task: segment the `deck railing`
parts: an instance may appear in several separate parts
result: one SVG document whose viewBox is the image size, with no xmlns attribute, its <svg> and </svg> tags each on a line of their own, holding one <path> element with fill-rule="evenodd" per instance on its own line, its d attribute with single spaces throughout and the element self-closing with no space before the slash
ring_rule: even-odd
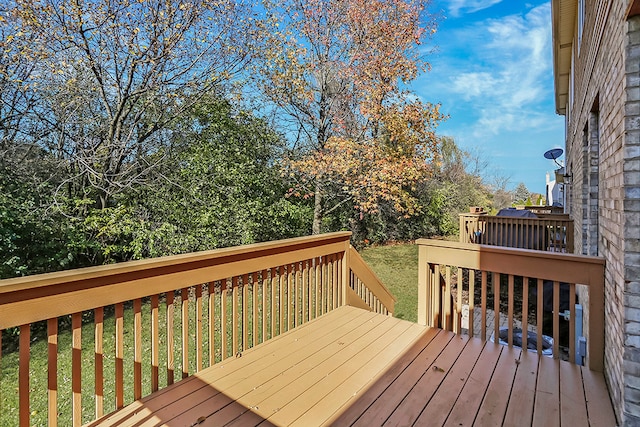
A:
<svg viewBox="0 0 640 427">
<path fill-rule="evenodd" d="M 453 242 L 421 239 L 416 242 L 419 246 L 419 270 L 418 323 L 487 339 L 487 333 L 497 341 L 500 334 L 500 323 L 506 323 L 506 343 L 513 346 L 515 323 L 521 324 L 522 336 L 522 348 L 528 348 L 531 330 L 537 344 L 534 349 L 539 353 L 543 353 L 543 330 L 551 330 L 553 341 L 552 353 L 555 358 L 560 357 L 560 292 L 566 292 L 568 300 L 568 336 L 563 339 L 568 343 L 568 360 L 575 363 L 576 345 L 576 286 L 586 286 L 588 291 L 588 315 L 584 327 L 587 343 L 586 362 L 592 370 L 602 371 L 604 354 L 604 264 L 603 258 Z M 545 309 L 545 297 L 551 302 L 551 310 Z M 468 318 L 463 326 L 463 316 L 468 310 Z M 551 312 L 551 317 L 545 316 L 545 312 Z M 488 327 L 493 322 L 493 328 Z"/>
<path fill-rule="evenodd" d="M 0 361 L 13 357 L 20 363 L 18 378 L 0 378 L 0 395 L 0 425 L 64 424 L 81 425 L 213 364 L 231 357 L 241 357 L 243 351 L 292 329 L 342 305 L 354 305 L 392 316 L 395 299 L 349 245 L 350 233 L 341 232 L 322 235 L 47 274 L 0 281 L 0 345 L 5 331 L 5 344 L 18 336 L 18 351 L 0 352 Z M 46 352 L 47 366 L 31 366 L 30 359 L 33 352 Z M 18 405 L 7 406 L 12 390 L 17 394 Z M 71 367 L 57 366 L 66 357 Z M 35 340 L 32 330 L 45 336 Z"/>
<path fill-rule="evenodd" d="M 460 217 L 460 242 L 509 247 L 558 252 L 573 253 L 574 247 L 573 235 L 574 231 L 574 224 L 567 214 L 545 214 L 537 218 L 524 218 L 493 216 L 475 213 L 462 213 Z"/>
</svg>

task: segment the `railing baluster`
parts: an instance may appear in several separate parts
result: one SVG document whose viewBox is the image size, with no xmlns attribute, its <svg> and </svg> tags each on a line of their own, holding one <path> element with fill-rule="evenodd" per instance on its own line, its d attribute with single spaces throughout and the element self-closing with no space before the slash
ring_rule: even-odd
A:
<svg viewBox="0 0 640 427">
<path fill-rule="evenodd" d="M 543 332 L 543 280 L 538 278 L 537 283 L 537 301 L 536 305 L 537 325 L 537 351 L 540 356 L 542 354 Z"/>
<path fill-rule="evenodd" d="M 252 302 L 253 313 L 252 322 L 253 327 L 252 336 L 252 347 L 256 346 L 259 342 L 258 340 L 259 326 L 261 323 L 258 316 L 259 303 L 258 294 L 258 272 L 253 272 L 251 278 L 252 298 L 251 302 Z M 261 306 L 264 307 L 264 305 Z"/>
<path fill-rule="evenodd" d="M 303 305 L 301 301 L 302 295 L 301 287 L 300 262 L 296 262 L 294 265 L 294 276 L 293 280 L 294 284 L 294 327 L 300 326 L 300 321 L 301 315 L 300 311 Z"/>
<path fill-rule="evenodd" d="M 285 330 L 286 300 L 285 296 L 286 290 L 286 283 L 287 277 L 286 270 L 285 266 L 280 266 L 278 271 L 279 275 L 279 301 L 278 303 L 279 317 L 278 334 L 282 334 Z"/>
<path fill-rule="evenodd" d="M 293 309 L 294 300 L 293 289 L 294 285 L 293 280 L 293 264 L 289 264 L 285 266 L 286 270 L 286 314 L 287 320 L 286 324 L 287 326 L 286 331 L 293 329 Z"/>
<path fill-rule="evenodd" d="M 559 282 L 555 281 L 553 283 L 553 341 L 554 339 L 553 348 L 553 356 L 555 359 L 559 358 L 559 342 L 560 338 L 559 329 L 559 321 L 560 313 L 559 309 L 560 297 L 560 286 Z"/>
<path fill-rule="evenodd" d="M 217 282 L 209 282 L 208 287 L 209 297 L 208 301 L 209 307 L 209 327 L 208 331 L 209 335 L 209 366 L 213 366 L 215 363 L 216 350 L 215 339 L 215 333 L 217 320 L 215 307 L 216 303 L 216 294 Z"/>
<path fill-rule="evenodd" d="M 575 284 L 570 282 L 569 287 L 569 327 L 569 360 L 571 363 L 575 363 L 576 344 L 575 327 L 575 313 L 576 299 Z"/>
<path fill-rule="evenodd" d="M 315 280 L 314 278 L 315 300 L 315 318 L 317 318 L 321 312 L 321 308 L 320 308 L 322 297 L 322 292 L 320 282 L 320 258 L 315 258 L 314 261 L 314 274 Z"/>
<path fill-rule="evenodd" d="M 228 279 L 223 279 L 221 282 L 221 303 L 220 307 L 221 317 L 221 324 L 220 328 L 221 332 L 221 359 L 224 360 L 228 357 L 228 332 L 227 328 L 228 320 Z"/>
<path fill-rule="evenodd" d="M 330 309 L 331 296 L 330 279 L 330 268 L 329 264 L 328 255 L 322 256 L 322 279 L 324 294 L 325 295 L 324 304 L 323 314 L 329 313 Z"/>
<path fill-rule="evenodd" d="M 203 328 L 202 315 L 203 317 L 202 308 L 202 284 L 198 284 L 195 289 L 196 303 L 195 309 L 196 311 L 195 316 L 196 314 L 196 345 L 195 343 L 196 351 L 196 372 L 202 371 L 203 367 Z"/>
<path fill-rule="evenodd" d="M 481 339 L 486 341 L 487 319 L 487 285 L 488 287 L 487 271 L 483 270 L 481 272 L 481 312 L 482 310 L 481 319 Z"/>
<path fill-rule="evenodd" d="M 514 276 L 510 274 L 508 276 L 508 344 L 510 347 L 513 346 L 513 321 L 514 313 L 513 315 L 514 307 Z"/>
<path fill-rule="evenodd" d="M 142 397 L 142 331 L 141 308 L 141 300 L 136 298 L 133 302 L 134 322 L 134 399 L 137 400 Z"/>
<path fill-rule="evenodd" d="M 175 341 L 174 332 L 174 291 L 170 291 L 165 293 L 166 322 L 167 344 L 167 386 L 174 383 L 175 364 L 174 359 L 174 339 Z"/>
<path fill-rule="evenodd" d="M 522 347 L 525 351 L 528 347 L 528 309 L 529 287 L 529 277 L 523 277 L 522 305 L 522 329 L 523 333 L 522 340 Z"/>
<path fill-rule="evenodd" d="M 117 303 L 115 306 L 115 391 L 116 409 L 121 409 L 124 405 L 124 324 L 124 308 L 123 303 Z"/>
<path fill-rule="evenodd" d="M 457 332 L 456 333 L 460 334 L 462 327 L 461 323 L 462 315 L 462 297 L 464 281 L 464 272 L 462 268 L 458 268 L 457 282 L 456 287 L 457 285 L 457 291 L 456 314 L 456 323 L 455 328 Z"/>
<path fill-rule="evenodd" d="M 239 316 L 238 312 L 239 296 L 239 292 L 238 288 L 239 284 L 239 279 L 237 275 L 232 278 L 232 313 L 231 317 L 232 337 L 232 355 L 236 355 L 239 350 L 238 335 L 238 328 L 242 325 L 239 325 Z"/>
<path fill-rule="evenodd" d="M 30 376 L 29 372 L 30 358 L 30 324 L 20 325 L 19 346 L 19 418 L 21 427 L 26 427 L 30 426 Z"/>
<path fill-rule="evenodd" d="M 183 379 L 189 377 L 189 305 L 188 288 L 181 288 L 181 339 L 182 365 L 181 369 L 182 373 L 181 376 Z"/>
<path fill-rule="evenodd" d="M 470 268 L 469 273 L 469 283 L 468 310 L 469 314 L 468 315 L 468 326 L 469 336 L 472 337 L 474 336 L 474 327 L 475 295 L 475 270 Z"/>
<path fill-rule="evenodd" d="M 312 304 L 309 289 L 310 291 L 310 285 L 309 266 L 310 262 L 309 260 L 305 260 L 302 265 L 302 303 L 303 307 L 302 318 L 302 322 L 305 323 L 310 320 L 310 315 L 312 307 Z"/>
<path fill-rule="evenodd" d="M 58 388 L 57 379 L 58 327 L 58 318 L 53 318 L 47 320 L 48 340 L 48 422 L 49 427 L 53 427 L 57 426 L 57 400 Z"/>
<path fill-rule="evenodd" d="M 248 333 L 249 328 L 249 324 L 248 320 L 249 318 L 248 291 L 248 274 L 244 274 L 242 277 L 242 340 L 240 348 L 236 349 L 236 352 L 245 350 L 249 348 Z"/>
<path fill-rule="evenodd" d="M 270 274 L 271 280 L 271 310 L 270 314 L 271 330 L 271 339 L 276 335 L 276 325 L 278 316 L 277 309 L 277 287 L 278 281 L 276 272 L 276 268 L 271 268 Z"/>
<path fill-rule="evenodd" d="M 492 275 L 492 279 L 494 302 L 494 338 L 497 343 L 499 340 L 500 316 L 500 282 L 501 274 L 493 272 Z"/>
<path fill-rule="evenodd" d="M 267 340 L 268 324 L 267 322 L 268 318 L 268 311 L 269 303 L 268 305 L 269 285 L 268 287 L 269 281 L 267 275 L 267 269 L 262 270 L 261 280 L 262 300 L 262 331 L 261 338 L 260 342 L 264 342 Z"/>
<path fill-rule="evenodd" d="M 338 287 L 338 257 L 334 253 L 331 257 L 332 274 L 333 278 L 332 283 L 333 281 L 333 308 L 335 309 L 339 307 L 340 301 L 339 303 L 338 297 L 340 293 Z"/>
<path fill-rule="evenodd" d="M 445 269 L 445 282 L 444 305 L 444 317 L 445 323 L 443 329 L 450 331 L 452 330 L 452 323 L 451 290 L 451 266 L 447 265 Z"/>
<path fill-rule="evenodd" d="M 74 426 L 80 426 L 82 423 L 82 407 L 81 396 L 82 390 L 81 386 L 82 380 L 82 370 L 81 337 L 82 313 L 79 312 L 72 314 L 72 418 Z"/>
<path fill-rule="evenodd" d="M 159 389 L 159 296 L 155 294 L 151 296 L 151 303 L 150 307 L 151 313 L 151 391 L 154 392 Z"/>
<path fill-rule="evenodd" d="M 443 309 L 441 297 L 442 290 L 441 283 L 442 278 L 441 273 L 441 265 L 437 264 L 434 266 L 433 283 L 432 289 L 434 293 L 432 298 L 433 304 L 433 326 L 436 327 L 442 328 L 444 324 L 442 318 Z"/>
<path fill-rule="evenodd" d="M 99 307 L 94 310 L 94 353 L 95 365 L 94 369 L 95 375 L 95 389 L 94 393 L 95 405 L 95 417 L 100 418 L 104 412 L 104 351 L 103 347 L 104 317 L 104 307 Z"/>
</svg>

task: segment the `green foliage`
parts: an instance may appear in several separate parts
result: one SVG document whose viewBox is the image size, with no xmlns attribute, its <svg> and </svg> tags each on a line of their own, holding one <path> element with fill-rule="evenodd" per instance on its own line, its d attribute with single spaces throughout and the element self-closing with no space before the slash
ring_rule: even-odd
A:
<svg viewBox="0 0 640 427">
<path fill-rule="evenodd" d="M 37 191 L 33 189 L 27 184 L 22 184 L 16 181 L 11 182 L 7 173 L 0 180 L 0 278 L 6 278 L 60 270 L 86 265 L 88 260 L 76 248 L 87 246 L 83 238 L 77 234 L 77 223 L 49 209 L 39 203 Z"/>
<path fill-rule="evenodd" d="M 285 189 L 277 164 L 278 155 L 282 147 L 282 140 L 265 123 L 246 112 L 235 110 L 228 101 L 217 98 L 210 98 L 200 104 L 176 126 L 172 136 L 172 151 L 159 154 L 170 157 L 166 167 L 157 172 L 155 185 L 138 188 L 116 202 L 114 207 L 91 211 L 84 224 L 101 248 L 101 255 L 105 263 L 196 251 L 251 243 L 306 234 L 310 231 L 311 208 L 285 199 Z"/>
<path fill-rule="evenodd" d="M 530 198 L 531 194 L 524 183 L 520 182 L 514 190 L 513 196 L 514 204 L 518 205 L 519 204 L 530 204 Z"/>
</svg>

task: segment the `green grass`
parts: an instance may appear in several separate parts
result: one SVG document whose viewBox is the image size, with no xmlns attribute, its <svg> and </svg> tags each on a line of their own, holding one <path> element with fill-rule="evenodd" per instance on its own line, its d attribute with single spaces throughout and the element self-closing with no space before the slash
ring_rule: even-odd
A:
<svg viewBox="0 0 640 427">
<path fill-rule="evenodd" d="M 403 319 L 416 322 L 417 318 L 418 256 L 418 246 L 413 244 L 396 245 L 366 248 L 360 251 L 363 258 L 397 299 L 394 316 Z"/>
</svg>

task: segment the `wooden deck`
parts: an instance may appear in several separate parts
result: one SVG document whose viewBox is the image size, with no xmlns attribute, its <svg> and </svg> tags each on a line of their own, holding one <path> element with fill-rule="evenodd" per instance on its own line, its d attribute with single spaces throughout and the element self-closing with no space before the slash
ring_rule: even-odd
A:
<svg viewBox="0 0 640 427">
<path fill-rule="evenodd" d="M 211 367 L 100 419 L 91 425 L 179 426 L 266 425 L 360 425 L 367 426 L 392 425 L 467 426 L 472 425 L 611 426 L 616 424 L 603 375 L 578 366 L 495 344 L 465 337 L 352 307 L 341 307 L 321 317 L 232 358 Z"/>
</svg>

